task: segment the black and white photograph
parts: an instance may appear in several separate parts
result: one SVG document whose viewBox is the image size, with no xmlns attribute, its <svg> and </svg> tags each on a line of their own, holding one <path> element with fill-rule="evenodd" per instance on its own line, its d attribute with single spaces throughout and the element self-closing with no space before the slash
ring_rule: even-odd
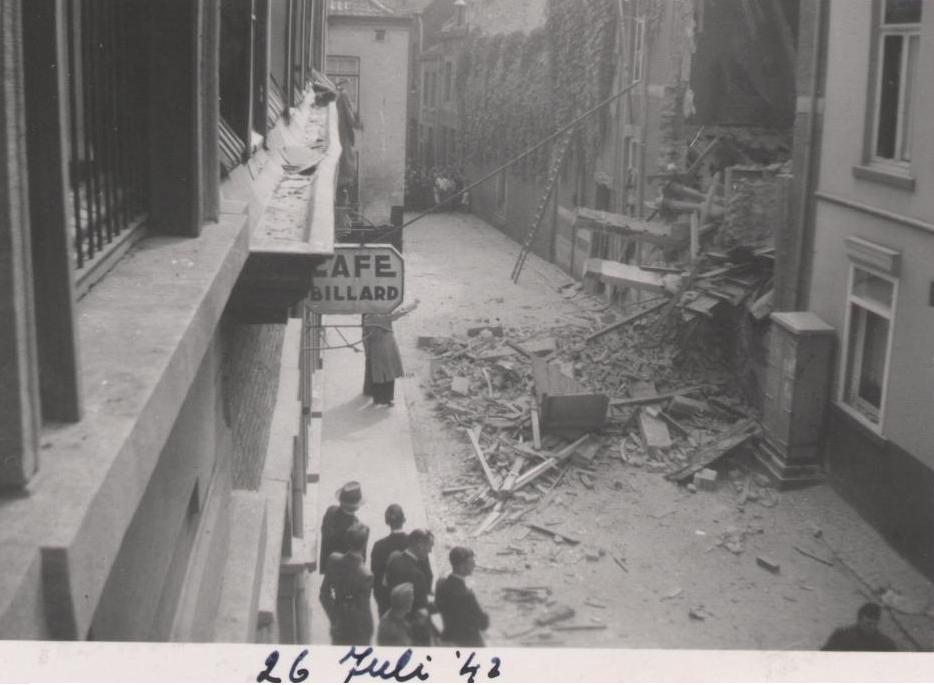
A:
<svg viewBox="0 0 934 685">
<path fill-rule="evenodd" d="M 934 0 L 0 0 L 0 662 L 0 680 L 78 678 L 97 653 L 125 659 L 109 678 L 215 679 L 162 648 L 173 645 L 227 664 L 216 678 L 291 683 L 328 678 L 394 681 L 599 680 L 648 679 L 860 679 L 932 676 L 934 645 L 934 127 Z M 66 649 L 74 672 L 47 656 Z M 848 652 L 894 652 L 868 661 Z"/>
</svg>

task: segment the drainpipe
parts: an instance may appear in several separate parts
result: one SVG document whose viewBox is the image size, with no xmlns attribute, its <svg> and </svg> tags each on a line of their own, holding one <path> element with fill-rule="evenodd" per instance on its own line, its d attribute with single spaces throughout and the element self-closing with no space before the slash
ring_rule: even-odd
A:
<svg viewBox="0 0 934 685">
<path fill-rule="evenodd" d="M 796 249 L 792 257 L 793 273 L 788 273 L 792 292 L 778 293 L 782 301 L 776 303 L 781 307 L 799 310 L 807 310 L 813 264 L 816 202 L 815 198 L 819 177 L 820 148 L 822 132 L 824 84 L 825 79 L 829 5 L 828 0 L 819 0 L 813 3 L 802 3 L 799 19 L 799 55 L 797 69 L 799 82 L 810 75 L 806 94 L 799 94 L 796 105 L 796 137 L 794 148 L 794 186 L 792 200 L 793 221 L 792 227 L 796 234 Z M 805 44 L 807 38 L 807 53 L 802 55 L 801 46 Z M 799 130 L 801 134 L 800 142 L 797 138 Z"/>
</svg>

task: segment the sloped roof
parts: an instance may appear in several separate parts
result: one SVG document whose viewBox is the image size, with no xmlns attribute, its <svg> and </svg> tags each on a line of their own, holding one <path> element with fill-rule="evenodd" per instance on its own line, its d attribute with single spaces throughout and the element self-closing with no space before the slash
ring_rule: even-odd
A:
<svg viewBox="0 0 934 685">
<path fill-rule="evenodd" d="M 423 11 L 426 7 L 434 2 L 434 0 L 382 0 L 383 4 L 399 14 L 409 14 Z"/>
<path fill-rule="evenodd" d="M 334 16 L 380 17 L 387 16 L 395 16 L 394 11 L 378 0 L 329 0 L 329 15 Z"/>
</svg>

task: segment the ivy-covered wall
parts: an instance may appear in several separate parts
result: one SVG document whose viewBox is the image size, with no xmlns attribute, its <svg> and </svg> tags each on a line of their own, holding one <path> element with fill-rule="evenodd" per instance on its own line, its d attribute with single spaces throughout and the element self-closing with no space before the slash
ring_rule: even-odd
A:
<svg viewBox="0 0 934 685">
<path fill-rule="evenodd" d="M 613 71 L 619 4 L 616 0 L 548 0 L 546 25 L 528 33 L 516 32 L 506 35 L 488 35 L 482 32 L 472 33 L 465 43 L 458 60 L 457 87 L 459 100 L 461 157 L 468 163 L 485 167 L 503 163 L 527 149 L 610 94 L 614 75 Z M 603 140 L 606 124 L 606 112 L 584 121 L 575 131 L 574 148 L 585 164 L 592 162 Z M 531 180 L 547 175 L 551 149 L 547 146 L 513 169 L 520 176 Z"/>
</svg>

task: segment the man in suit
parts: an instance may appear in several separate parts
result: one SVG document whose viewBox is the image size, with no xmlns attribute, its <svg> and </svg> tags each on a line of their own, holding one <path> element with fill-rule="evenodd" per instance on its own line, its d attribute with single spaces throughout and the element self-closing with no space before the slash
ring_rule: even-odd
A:
<svg viewBox="0 0 934 685">
<path fill-rule="evenodd" d="M 896 651 L 895 642 L 878 630 L 878 625 L 881 618 L 881 608 L 878 604 L 869 602 L 862 605 L 858 611 L 856 624 L 836 629 L 823 647 L 821 651 L 872 651 L 876 652 L 891 651 Z"/>
<path fill-rule="evenodd" d="M 411 626 L 407 617 L 411 610 L 414 599 L 414 586 L 410 583 L 403 583 L 394 587 L 390 595 L 390 607 L 380 620 L 377 632 L 377 645 L 384 646 L 412 646 Z"/>
<path fill-rule="evenodd" d="M 359 482 L 350 481 L 335 493 L 339 504 L 329 506 L 322 520 L 320 544 L 320 556 L 319 571 L 325 574 L 327 561 L 332 552 L 348 552 L 348 547 L 344 538 L 344 534 L 350 527 L 358 522 L 356 512 L 362 504 L 362 489 Z M 366 545 L 364 544 L 363 557 L 366 561 Z"/>
<path fill-rule="evenodd" d="M 405 550 L 408 544 L 408 534 L 402 530 L 406 520 L 403 510 L 399 504 L 390 504 L 385 513 L 385 522 L 390 528 L 390 534 L 379 540 L 373 545 L 370 562 L 374 580 L 374 597 L 377 603 L 379 616 L 383 616 L 390 607 L 390 590 L 382 583 L 389 557 L 393 552 Z"/>
<path fill-rule="evenodd" d="M 474 553 L 470 548 L 456 547 L 450 551 L 449 558 L 452 568 L 452 573 L 438 582 L 435 595 L 435 603 L 442 616 L 444 627 L 442 638 L 445 643 L 456 646 L 471 647 L 484 647 L 484 642 L 481 632 L 489 627 L 489 616 L 482 610 L 473 592 L 466 584 L 466 580 L 473 572 L 476 565 Z"/>
<path fill-rule="evenodd" d="M 415 529 L 408 534 L 406 550 L 393 552 L 390 556 L 385 570 L 384 583 L 388 591 L 403 583 L 411 583 L 413 587 L 413 604 L 408 616 L 412 626 L 413 645 L 429 647 L 431 634 L 429 616 L 431 605 L 429 598 L 431 587 L 431 575 L 429 557 L 434 539 L 428 531 L 421 529 Z"/>
<path fill-rule="evenodd" d="M 369 532 L 366 526 L 358 523 L 349 527 L 343 536 L 348 547 L 348 552 L 332 552 L 327 560 L 326 568 L 320 591 L 319 598 L 330 621 L 332 645 L 368 645 L 373 635 L 374 624 L 370 606 L 370 594 L 372 589 L 373 579 L 363 560 Z"/>
</svg>

